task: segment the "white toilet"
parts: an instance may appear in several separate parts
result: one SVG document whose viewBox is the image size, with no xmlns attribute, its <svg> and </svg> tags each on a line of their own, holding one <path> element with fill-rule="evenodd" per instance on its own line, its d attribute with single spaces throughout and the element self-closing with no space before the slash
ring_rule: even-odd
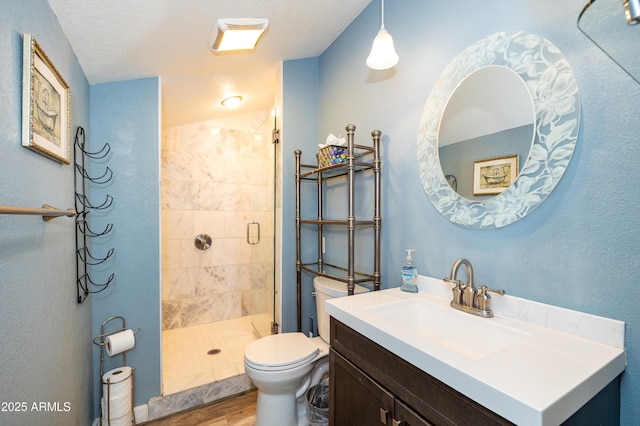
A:
<svg viewBox="0 0 640 426">
<path fill-rule="evenodd" d="M 324 374 L 328 372 L 329 336 L 329 317 L 325 312 L 325 300 L 347 295 L 346 284 L 324 277 L 314 277 L 319 337 L 310 338 L 302 333 L 283 333 L 264 337 L 252 343 L 246 348 L 244 360 L 245 372 L 258 389 L 258 395 L 255 426 L 295 426 L 304 423 L 306 404 L 304 397 L 308 388 L 318 383 Z M 354 293 L 360 293 L 370 291 L 366 288 L 356 285 Z"/>
</svg>

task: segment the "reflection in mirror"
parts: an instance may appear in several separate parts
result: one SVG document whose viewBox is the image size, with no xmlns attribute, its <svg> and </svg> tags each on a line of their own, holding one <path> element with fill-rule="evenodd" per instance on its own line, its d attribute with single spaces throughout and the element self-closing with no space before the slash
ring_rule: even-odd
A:
<svg viewBox="0 0 640 426">
<path fill-rule="evenodd" d="M 534 128 L 535 114 L 532 97 L 523 79 L 511 69 L 504 66 L 492 65 L 482 67 L 466 76 L 455 89 L 447 103 L 440 122 L 438 133 L 438 153 L 442 170 L 453 190 L 467 199 L 480 200 L 489 198 L 502 191 L 513 182 L 501 180 L 494 183 L 480 177 L 481 183 L 474 179 L 474 162 L 507 157 L 521 158 L 520 167 L 528 157 L 534 138 Z M 493 191 L 479 191 L 493 195 L 474 195 L 473 186 L 475 181 L 477 186 L 496 187 Z M 511 175 L 501 169 L 497 175 L 507 177 Z M 514 171 L 517 177 L 520 169 Z M 455 188 L 451 182 L 457 183 Z"/>
<path fill-rule="evenodd" d="M 640 46 L 640 25 L 633 25 L 627 23 L 623 1 L 619 0 L 590 0 L 585 6 L 578 19 L 578 28 L 615 62 L 633 78 L 640 83 L 640 55 L 638 55 L 638 46 Z"/>
<path fill-rule="evenodd" d="M 420 179 L 430 202 L 445 218 L 458 225 L 474 229 L 494 229 L 508 225 L 528 215 L 553 191 L 568 166 L 578 138 L 580 119 L 580 102 L 576 78 L 567 60 L 556 46 L 545 38 L 532 33 L 521 31 L 494 33 L 468 47 L 449 64 L 434 86 L 424 107 L 418 131 L 417 156 Z M 519 154 L 521 167 L 519 176 L 498 195 L 478 200 L 464 197 L 452 189 L 454 181 L 460 191 L 461 178 L 444 172 L 440 162 L 438 145 L 440 137 L 439 131 L 449 127 L 449 115 L 453 115 L 455 107 L 449 105 L 449 101 L 458 102 L 457 89 L 468 76 L 483 68 L 492 66 L 509 68 L 525 83 L 535 112 L 533 141 L 527 155 Z M 515 150 L 499 161 L 501 168 L 503 163 L 509 163 L 510 170 L 516 169 Z M 492 163 L 484 158 L 476 158 L 473 165 L 476 170 Z M 466 103 L 466 96 L 460 95 L 460 103 Z M 480 188 L 479 192 L 490 193 L 492 188 L 487 191 Z M 490 92 L 484 98 L 492 98 L 494 94 Z M 444 144 L 449 136 L 441 136 Z M 526 123 L 515 128 L 527 128 Z M 521 147 L 522 152 L 527 151 L 526 147 Z M 466 126 L 465 122 L 455 127 Z M 530 135 L 522 139 L 531 140 Z"/>
</svg>

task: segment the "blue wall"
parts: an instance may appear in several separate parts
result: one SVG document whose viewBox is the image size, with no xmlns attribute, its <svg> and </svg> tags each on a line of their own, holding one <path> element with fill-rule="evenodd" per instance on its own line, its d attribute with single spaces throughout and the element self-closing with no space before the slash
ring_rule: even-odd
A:
<svg viewBox="0 0 640 426">
<path fill-rule="evenodd" d="M 106 163 L 115 172 L 112 182 L 104 187 L 92 187 L 90 198 L 100 204 L 108 193 L 114 197 L 113 206 L 104 215 L 96 214 L 91 223 L 98 231 L 108 223 L 113 223 L 112 237 L 103 241 L 97 238 L 92 241 L 92 251 L 98 255 L 105 253 L 111 248 L 115 248 L 114 260 L 107 262 L 107 269 L 94 268 L 95 282 L 105 282 L 112 271 L 116 278 L 106 291 L 91 296 L 93 304 L 93 335 L 99 335 L 102 322 L 115 314 L 125 317 L 128 329 L 142 328 L 136 336 L 136 346 L 127 353 L 126 364 L 135 368 L 135 405 L 146 404 L 149 399 L 161 395 L 161 364 L 160 259 L 160 81 L 157 77 L 138 80 L 92 85 L 90 110 L 91 124 L 90 148 L 95 151 L 108 142 L 112 149 Z M 106 359 L 104 371 L 118 366 L 121 361 L 120 356 Z M 99 377 L 99 366 L 97 362 L 94 366 L 94 376 Z M 97 380 L 93 391 L 99 395 Z M 94 358 L 98 360 L 98 350 L 94 349 Z"/>
<path fill-rule="evenodd" d="M 633 257 L 638 252 L 640 236 L 637 158 L 639 154 L 637 112 L 640 108 L 640 87 L 577 29 L 575 23 L 584 0 L 568 0 L 560 7 L 554 1 L 522 2 L 499 0 L 465 4 L 427 0 L 397 0 L 386 3 L 385 24 L 395 40 L 401 62 L 390 72 L 373 72 L 363 64 L 379 26 L 379 2 L 374 1 L 320 57 L 286 62 L 283 68 L 284 153 L 283 244 L 283 331 L 295 330 L 295 237 L 293 175 L 293 149 L 302 149 L 307 162 L 329 132 L 342 133 L 347 122 L 358 125 L 357 138 L 364 143 L 371 129 L 383 130 L 383 287 L 398 286 L 397 273 L 407 247 L 417 248 L 416 263 L 422 274 L 438 277 L 446 275 L 455 259 L 464 256 L 473 262 L 479 282 L 506 289 L 509 294 L 626 321 L 628 366 L 622 380 L 622 424 L 632 424 L 640 415 L 640 383 L 638 294 Z M 129 326 L 143 328 L 127 361 L 136 368 L 136 406 L 160 394 L 159 81 L 155 78 L 90 87 L 56 19 L 45 0 L 7 0 L 0 6 L 0 89 L 4 99 L 0 106 L 1 179 L 0 204 L 38 206 L 45 202 L 65 208 L 73 205 L 73 166 L 62 165 L 21 147 L 22 32 L 32 33 L 71 86 L 71 127 L 84 126 L 94 148 L 108 141 L 114 149 L 108 161 L 116 173 L 113 183 L 103 190 L 116 198 L 113 209 L 101 220 L 114 223 L 115 234 L 104 246 L 117 248 L 112 270 L 118 276 L 111 289 L 79 306 L 75 300 L 74 222 L 64 217 L 45 224 L 38 217 L 0 216 L 0 333 L 4 338 L 0 351 L 0 395 L 18 401 L 71 402 L 70 412 L 0 414 L 1 424 L 88 424 L 94 416 L 91 404 L 97 405 L 97 353 L 90 341 L 108 315 L 125 315 Z M 469 231 L 444 220 L 429 203 L 418 179 L 416 159 L 417 127 L 426 98 L 442 70 L 463 48 L 492 32 L 524 29 L 547 37 L 563 51 L 577 75 L 583 110 L 582 133 L 569 170 L 552 195 L 528 217 L 501 230 Z M 306 296 L 303 318 L 312 312 L 312 301 Z M 485 253 L 486 246 L 496 247 L 492 254 Z M 99 199 L 100 189 L 91 194 Z"/>
<path fill-rule="evenodd" d="M 77 304 L 75 281 L 75 227 L 73 219 L 64 217 L 45 223 L 39 216 L 18 216 L 0 215 L 0 334 L 2 341 L 0 348 L 0 401 L 5 402 L 23 402 L 27 404 L 25 412 L 0 411 L 0 425 L 85 425 L 93 419 L 92 398 L 92 382 L 91 303 Z M 89 84 L 53 13 L 45 0 L 4 0 L 0 8 L 0 120 L 0 205 L 39 207 L 46 203 L 65 209 L 74 206 L 73 165 L 60 164 L 21 146 L 22 76 L 22 33 L 32 33 L 70 87 L 71 99 L 71 133 L 73 138 L 77 126 L 89 127 Z M 32 408 L 34 402 L 58 403 L 61 411 L 38 411 Z M 69 410 L 65 412 L 65 403 L 69 403 Z"/>
<path fill-rule="evenodd" d="M 295 162 L 294 151 L 298 149 L 308 152 L 316 152 L 318 143 L 316 139 L 318 120 L 318 83 L 319 57 L 284 62 L 282 71 L 283 93 L 282 151 L 283 171 L 284 180 L 283 185 L 282 226 L 283 230 L 282 255 L 283 260 L 282 279 L 284 291 L 281 292 L 282 302 L 282 332 L 296 331 L 297 324 L 296 315 L 296 271 L 295 266 L 296 256 L 295 205 Z M 302 317 L 307 319 L 314 314 L 314 301 L 309 297 L 305 297 Z M 309 276 L 304 276 L 307 295 L 311 293 L 312 286 Z M 315 159 L 306 157 L 309 164 Z M 306 327 L 309 322 L 304 322 Z"/>
<path fill-rule="evenodd" d="M 319 119 L 317 141 L 322 141 L 329 132 L 343 132 L 345 123 L 356 123 L 359 140 L 363 142 L 372 128 L 383 131 L 383 287 L 396 287 L 405 248 L 416 248 L 416 264 L 421 274 L 436 277 L 448 275 L 452 263 L 461 256 L 472 261 L 478 282 L 504 289 L 512 295 L 625 321 L 628 365 L 622 380 L 622 424 L 635 424 L 640 416 L 640 317 L 637 307 L 639 296 L 635 258 L 640 248 L 640 209 L 638 158 L 640 154 L 638 112 L 640 108 L 640 86 L 581 33 L 575 24 L 585 2 L 581 0 L 554 1 L 520 2 L 497 0 L 464 3 L 429 0 L 397 0 L 386 3 L 385 26 L 393 37 L 401 60 L 394 69 L 382 72 L 369 70 L 364 63 L 380 23 L 380 2 L 374 1 L 319 58 Z M 497 31 L 527 30 L 545 36 L 566 55 L 577 77 L 582 103 L 582 130 L 570 167 L 555 191 L 529 216 L 503 229 L 487 231 L 468 230 L 443 219 L 429 202 L 421 186 L 416 161 L 417 130 L 423 106 L 437 78 L 449 62 L 471 43 Z M 288 142 L 287 150 L 302 149 L 311 162 L 316 143 L 299 140 Z M 284 293 L 295 291 L 295 281 L 284 281 Z M 290 228 L 283 228 L 285 245 L 291 240 Z M 291 124 L 291 111 L 284 106 L 285 123 Z M 284 258 L 285 272 L 296 260 Z M 284 183 L 294 179 L 285 169 Z M 640 44 L 639 38 L 621 42 Z"/>
</svg>

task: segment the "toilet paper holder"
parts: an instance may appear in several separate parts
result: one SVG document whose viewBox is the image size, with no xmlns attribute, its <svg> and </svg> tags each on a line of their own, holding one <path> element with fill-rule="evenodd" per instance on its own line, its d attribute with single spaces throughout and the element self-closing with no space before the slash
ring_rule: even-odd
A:
<svg viewBox="0 0 640 426">
<path fill-rule="evenodd" d="M 103 351 L 106 343 L 105 340 L 107 337 L 127 330 L 126 325 L 126 321 L 124 317 L 120 316 L 112 316 L 103 322 L 101 328 L 101 334 L 93 339 L 93 343 L 101 347 L 101 363 L 103 360 Z M 109 332 L 105 332 L 105 329 L 108 323 L 114 320 L 120 319 L 122 323 L 122 328 L 114 330 Z M 122 352 L 123 358 L 123 365 L 126 364 L 126 351 Z M 132 331 L 134 335 L 141 331 L 141 328 L 138 328 Z"/>
<path fill-rule="evenodd" d="M 112 316 L 103 322 L 101 328 L 101 334 L 93 339 L 93 344 L 100 346 L 100 374 L 99 378 L 100 386 L 100 400 L 102 405 L 103 397 L 103 393 L 102 378 L 104 374 L 104 363 L 105 339 L 109 336 L 127 330 L 126 325 L 126 319 L 122 316 Z M 104 332 L 107 326 L 111 321 L 120 320 L 122 324 L 121 328 L 108 332 Z M 126 351 L 122 351 L 122 367 L 126 366 Z M 134 335 L 141 331 L 141 327 L 133 330 Z M 131 369 L 132 381 L 132 385 L 133 387 L 134 372 L 134 368 Z M 102 414 L 100 417 L 100 426 L 102 426 Z M 107 414 L 110 410 L 107 407 Z M 132 394 L 132 401 L 133 399 L 133 391 Z M 133 400 L 132 405 L 133 407 Z"/>
</svg>

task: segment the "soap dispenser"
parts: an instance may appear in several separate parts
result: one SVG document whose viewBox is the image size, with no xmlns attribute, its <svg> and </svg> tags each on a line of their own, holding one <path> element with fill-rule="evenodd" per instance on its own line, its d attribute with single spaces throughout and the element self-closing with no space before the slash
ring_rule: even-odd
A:
<svg viewBox="0 0 640 426">
<path fill-rule="evenodd" d="M 417 293 L 418 291 L 417 285 L 415 282 L 418 272 L 416 267 L 413 262 L 412 253 L 416 250 L 412 249 L 406 249 L 407 255 L 402 266 L 401 271 L 402 284 L 401 285 L 401 290 L 407 292 Z"/>
</svg>

